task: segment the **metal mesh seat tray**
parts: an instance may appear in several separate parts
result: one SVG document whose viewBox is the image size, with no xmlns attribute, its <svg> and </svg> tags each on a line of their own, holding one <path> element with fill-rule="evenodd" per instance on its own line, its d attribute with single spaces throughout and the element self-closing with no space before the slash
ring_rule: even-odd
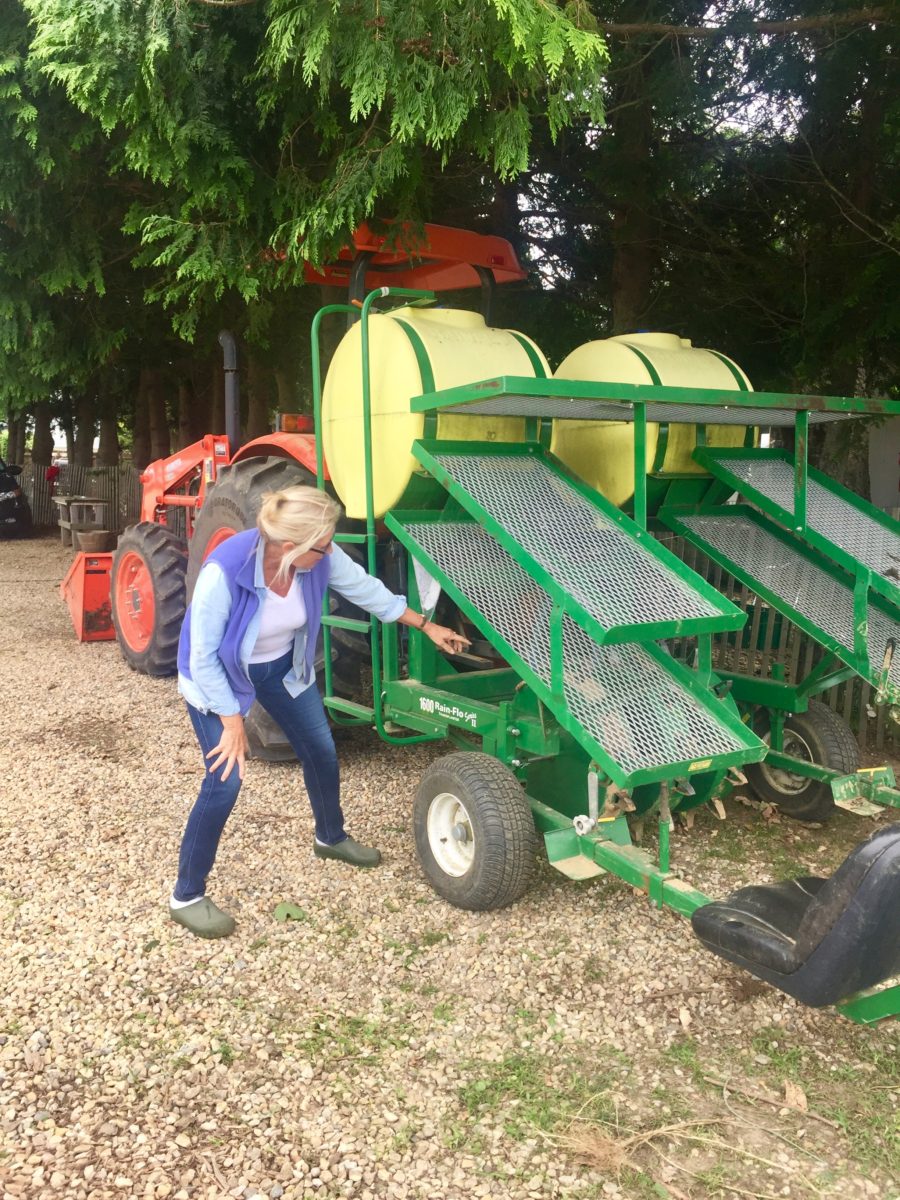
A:
<svg viewBox="0 0 900 1200">
<path fill-rule="evenodd" d="M 869 584 L 900 611 L 900 523 L 815 468 L 808 471 L 806 528 L 801 532 L 796 530 L 793 516 L 795 467 L 793 456 L 785 450 L 753 450 L 700 448 L 693 454 L 699 463 L 805 540 L 814 548 L 856 575 L 861 569 L 872 574 Z"/>
<path fill-rule="evenodd" d="M 877 595 L 870 595 L 866 657 L 861 660 L 854 645 L 854 579 L 822 558 L 760 514 L 746 507 L 729 505 L 701 514 L 660 513 L 661 519 L 670 528 L 687 539 L 878 688 L 884 681 L 887 697 L 894 702 L 900 701 L 900 652 L 894 654 L 887 679 L 881 680 L 886 648 L 892 638 L 900 651 L 900 623 L 894 610 Z"/>
<path fill-rule="evenodd" d="M 414 443 L 413 453 L 463 507 L 548 591 L 554 600 L 601 645 L 739 629 L 746 616 L 627 516 L 570 473 L 555 457 L 535 445 L 432 441 Z"/>
<path fill-rule="evenodd" d="M 552 597 L 479 525 L 470 521 L 443 521 L 435 514 L 393 512 L 385 522 L 413 556 L 433 576 L 567 729 L 619 786 L 626 787 L 757 760 L 764 756 L 764 747 L 726 704 L 700 685 L 696 677 L 654 643 L 600 646 L 565 615 L 560 618 L 558 650 L 551 647 Z M 554 681 L 554 655 L 562 666 L 560 680 Z"/>
</svg>

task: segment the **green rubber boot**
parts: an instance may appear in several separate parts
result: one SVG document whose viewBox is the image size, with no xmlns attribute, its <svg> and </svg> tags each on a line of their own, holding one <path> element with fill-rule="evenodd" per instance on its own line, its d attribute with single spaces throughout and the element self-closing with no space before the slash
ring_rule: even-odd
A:
<svg viewBox="0 0 900 1200">
<path fill-rule="evenodd" d="M 345 839 L 333 845 L 322 844 L 317 841 L 314 842 L 314 853 L 317 857 L 325 859 L 333 859 L 363 868 L 373 868 L 381 862 L 381 854 L 377 849 L 364 846 L 348 835 Z"/>
<path fill-rule="evenodd" d="M 183 926 L 196 936 L 208 939 L 214 939 L 229 936 L 234 930 L 236 926 L 235 920 L 206 897 L 201 897 L 192 903 L 183 907 L 170 907 L 169 912 L 172 920 Z"/>
</svg>

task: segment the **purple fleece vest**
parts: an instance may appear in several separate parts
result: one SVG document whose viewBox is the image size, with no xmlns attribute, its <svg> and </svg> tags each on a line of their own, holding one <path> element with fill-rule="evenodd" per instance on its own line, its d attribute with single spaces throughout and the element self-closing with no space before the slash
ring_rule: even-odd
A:
<svg viewBox="0 0 900 1200">
<path fill-rule="evenodd" d="M 248 712 L 255 698 L 255 692 L 240 661 L 240 649 L 248 628 L 260 605 L 260 600 L 254 584 L 257 549 L 260 537 L 258 530 L 252 529 L 234 535 L 219 545 L 206 560 L 216 562 L 223 570 L 232 598 L 231 610 L 218 654 L 243 715 Z M 299 573 L 302 593 L 307 615 L 307 636 L 303 682 L 311 680 L 317 640 L 321 623 L 322 602 L 330 576 L 330 556 L 324 555 L 310 571 Z M 191 609 L 189 605 L 180 633 L 177 663 L 179 673 L 190 679 Z"/>
</svg>

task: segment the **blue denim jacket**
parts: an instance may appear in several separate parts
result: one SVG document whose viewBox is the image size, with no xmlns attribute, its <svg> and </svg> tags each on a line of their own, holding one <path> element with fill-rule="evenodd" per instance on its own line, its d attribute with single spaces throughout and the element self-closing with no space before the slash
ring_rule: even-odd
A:
<svg viewBox="0 0 900 1200">
<path fill-rule="evenodd" d="M 178 689 L 188 703 L 203 712 L 210 711 L 222 716 L 237 714 L 245 708 L 234 693 L 218 652 L 226 633 L 232 605 L 231 589 L 221 565 L 209 560 L 200 571 L 191 602 L 189 674 L 179 671 Z M 329 586 L 353 603 L 387 622 L 397 621 L 407 606 L 406 597 L 392 593 L 377 579 L 369 575 L 338 546 L 334 545 L 329 560 L 330 569 Z M 314 683 L 314 676 L 306 677 L 306 649 L 307 631 L 305 626 L 298 630 L 294 640 L 292 668 L 283 683 L 290 696 L 296 696 Z M 249 680 L 248 663 L 257 639 L 261 617 L 258 608 L 244 634 L 239 653 L 241 665 Z M 262 563 L 264 545 L 261 539 L 256 551 L 254 586 L 261 603 L 266 594 Z"/>
</svg>

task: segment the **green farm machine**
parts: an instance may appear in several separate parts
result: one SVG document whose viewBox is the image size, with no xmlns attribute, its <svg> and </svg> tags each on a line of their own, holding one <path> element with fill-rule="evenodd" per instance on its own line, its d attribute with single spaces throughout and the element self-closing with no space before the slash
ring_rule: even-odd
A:
<svg viewBox="0 0 900 1200">
<path fill-rule="evenodd" d="M 686 917 L 706 948 L 812 1006 L 832 1005 L 866 1023 L 900 1011 L 900 888 L 900 823 L 883 822 L 830 877 L 748 887 L 714 902 L 676 875 L 669 850 L 674 818 L 747 783 L 798 820 L 826 820 L 836 804 L 869 815 L 900 805 L 889 768 L 861 772 L 854 738 L 816 695 L 855 675 L 874 686 L 879 702 L 900 704 L 900 525 L 807 465 L 808 430 L 817 422 L 900 412 L 900 402 L 756 392 L 734 362 L 670 334 L 626 335 L 579 346 L 553 374 L 537 344 L 518 332 L 491 327 L 481 314 L 436 305 L 440 290 L 480 284 L 487 300 L 493 283 L 524 276 L 507 243 L 428 226 L 417 255 L 398 254 L 364 231 L 333 270 L 350 284 L 349 302 L 323 307 L 312 324 L 315 432 L 278 432 L 237 449 L 233 437 L 211 437 L 146 471 L 142 522 L 123 534 L 113 567 L 112 598 L 117 634 L 128 662 L 150 673 L 170 672 L 186 594 L 211 547 L 253 521 L 263 493 L 298 481 L 333 489 L 347 513 L 337 540 L 423 610 L 470 632 L 472 652 L 445 659 L 422 634 L 329 606 L 324 618 L 322 689 L 334 722 L 373 727 L 387 743 L 449 742 L 421 779 L 412 814 L 418 856 L 429 882 L 449 903 L 475 910 L 501 908 L 524 894 L 539 838 L 553 867 L 576 881 L 609 872 Z M 760 608 L 791 622 L 820 648 L 806 676 L 788 680 L 779 666 L 763 674 L 750 653 L 743 671 L 717 669 L 713 639 L 742 630 L 748 613 L 664 544 L 673 535 L 750 590 Z M 323 378 L 318 344 L 324 320 L 347 319 L 348 327 Z M 372 685 L 363 697 L 344 686 L 348 662 L 364 646 Z M 761 432 L 792 426 L 794 451 L 762 446 Z M 636 843 L 639 828 L 656 827 L 655 853 Z M 234 379 L 233 343 L 225 336 L 227 378 Z M 174 533 L 174 511 L 185 513 L 186 540 Z"/>
</svg>

